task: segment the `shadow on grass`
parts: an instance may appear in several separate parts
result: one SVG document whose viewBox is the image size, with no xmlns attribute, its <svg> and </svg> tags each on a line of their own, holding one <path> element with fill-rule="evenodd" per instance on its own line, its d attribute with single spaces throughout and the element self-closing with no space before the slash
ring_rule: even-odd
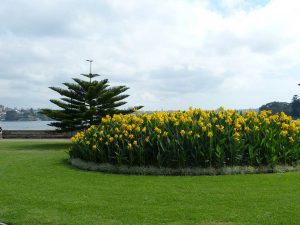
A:
<svg viewBox="0 0 300 225">
<path fill-rule="evenodd" d="M 64 166 L 65 167 L 70 168 L 68 169 L 74 168 L 76 167 L 71 166 L 71 165 L 68 160 L 70 159 L 63 159 L 59 161 L 59 164 Z"/>
<path fill-rule="evenodd" d="M 53 151 L 59 151 L 64 150 L 68 151 L 69 147 L 70 147 L 70 143 L 39 143 L 41 142 L 37 143 L 31 142 L 29 143 L 20 143 L 13 145 L 10 146 L 11 149 L 18 150 L 27 150 L 44 151 L 50 150 Z"/>
<path fill-rule="evenodd" d="M 69 161 L 69 159 L 64 159 L 60 160 L 58 164 L 66 168 L 74 171 L 83 172 L 96 172 L 94 171 L 84 170 L 71 165 Z"/>
</svg>

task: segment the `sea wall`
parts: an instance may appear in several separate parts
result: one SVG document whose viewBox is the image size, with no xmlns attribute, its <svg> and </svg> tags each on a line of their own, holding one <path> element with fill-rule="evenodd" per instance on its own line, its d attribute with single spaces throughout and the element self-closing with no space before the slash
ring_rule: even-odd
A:
<svg viewBox="0 0 300 225">
<path fill-rule="evenodd" d="M 59 132 L 51 130 L 3 130 L 2 133 L 2 138 L 5 139 L 49 139 L 53 138 L 55 139 L 64 138 L 68 138 L 72 137 L 74 133 L 70 132 Z M 1 132 L 0 134 L 0 139 L 1 137 Z"/>
</svg>

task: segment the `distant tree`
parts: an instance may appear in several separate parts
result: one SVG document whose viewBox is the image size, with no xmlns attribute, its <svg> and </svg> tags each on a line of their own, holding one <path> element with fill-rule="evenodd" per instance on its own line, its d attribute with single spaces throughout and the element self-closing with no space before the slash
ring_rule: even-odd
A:
<svg viewBox="0 0 300 225">
<path fill-rule="evenodd" d="M 298 95 L 294 95 L 292 99 L 291 106 L 291 114 L 293 118 L 299 118 L 300 116 L 300 100 Z"/>
<path fill-rule="evenodd" d="M 72 131 L 81 130 L 90 125 L 97 125 L 101 123 L 101 118 L 107 115 L 118 114 L 126 114 L 131 113 L 143 107 L 142 106 L 138 106 L 124 110 L 118 108 L 128 102 L 122 101 L 130 95 L 122 94 L 129 88 L 125 86 L 121 86 L 109 87 L 108 78 L 100 81 L 92 80 L 99 75 L 90 73 L 81 75 L 88 78 L 89 81 L 82 80 L 77 78 L 72 78 L 76 83 L 63 83 L 67 88 L 65 89 L 57 87 L 51 87 L 49 88 L 57 92 L 63 97 L 59 100 L 51 99 L 50 101 L 61 109 L 56 110 L 48 109 L 42 109 L 40 112 L 57 122 L 51 122 L 49 126 L 53 126 L 62 131 Z"/>
<path fill-rule="evenodd" d="M 271 102 L 261 106 L 259 109 L 259 111 L 268 110 L 272 111 L 273 114 L 283 112 L 288 115 L 291 115 L 291 104 L 286 102 L 277 102 L 273 101 L 275 102 Z"/>
<path fill-rule="evenodd" d="M 52 119 L 43 114 L 39 111 L 36 113 L 36 115 L 38 119 L 38 120 L 45 121 L 51 121 Z"/>
<path fill-rule="evenodd" d="M 19 116 L 17 112 L 13 110 L 8 111 L 6 113 L 5 120 L 8 121 L 15 121 L 19 119 Z"/>
<path fill-rule="evenodd" d="M 31 116 L 32 115 L 35 116 L 36 114 L 33 108 L 30 108 L 29 112 Z"/>
</svg>

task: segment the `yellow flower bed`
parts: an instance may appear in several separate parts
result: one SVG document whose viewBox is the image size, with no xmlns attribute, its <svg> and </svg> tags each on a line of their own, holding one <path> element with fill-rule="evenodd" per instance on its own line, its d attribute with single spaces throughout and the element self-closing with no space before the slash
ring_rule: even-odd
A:
<svg viewBox="0 0 300 225">
<path fill-rule="evenodd" d="M 78 158 L 99 163 L 124 164 L 132 166 L 150 166 L 180 168 L 189 167 L 206 167 L 241 166 L 245 165 L 258 166 L 272 166 L 280 164 L 286 164 L 293 165 L 297 163 L 300 157 L 300 146 L 299 137 L 300 123 L 282 113 L 273 115 L 266 110 L 260 113 L 252 112 L 247 112 L 243 114 L 233 110 L 208 111 L 191 108 L 187 111 L 165 112 L 156 112 L 151 114 L 121 115 L 105 116 L 100 126 L 92 126 L 85 131 L 77 133 L 72 139 L 72 146 L 70 152 L 71 157 Z"/>
</svg>

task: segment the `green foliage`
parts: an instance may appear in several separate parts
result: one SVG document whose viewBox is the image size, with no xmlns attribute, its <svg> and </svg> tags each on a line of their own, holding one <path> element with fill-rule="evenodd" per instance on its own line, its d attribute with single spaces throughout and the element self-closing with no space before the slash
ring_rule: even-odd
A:
<svg viewBox="0 0 300 225">
<path fill-rule="evenodd" d="M 116 165 L 168 167 L 173 168 L 200 167 L 204 168 L 211 167 L 219 168 L 226 166 L 268 166 L 273 167 L 280 164 L 289 165 L 296 165 L 300 157 L 300 123 L 287 116 L 283 113 L 270 116 L 270 112 L 264 111 L 258 114 L 254 112 L 247 112 L 243 114 L 233 110 L 205 111 L 198 109 L 183 112 L 179 111 L 170 113 L 165 112 L 149 114 L 131 115 L 120 115 L 108 116 L 102 119 L 102 123 L 100 127 L 93 126 L 84 132 L 77 133 L 72 139 L 73 144 L 70 151 L 70 157 L 98 163 L 108 163 Z"/>
<path fill-rule="evenodd" d="M 6 114 L 5 120 L 8 121 L 15 121 L 19 119 L 19 115 L 18 114 L 15 110 L 10 110 L 12 111 L 7 111 Z"/>
<path fill-rule="evenodd" d="M 298 96 L 296 95 L 294 95 L 291 103 L 291 116 L 294 118 L 299 118 L 300 116 L 300 100 Z"/>
<path fill-rule="evenodd" d="M 101 118 L 106 115 L 111 115 L 115 113 L 119 113 L 126 114 L 131 113 L 135 110 L 142 108 L 142 106 L 138 106 L 124 110 L 118 108 L 127 103 L 123 100 L 129 96 L 122 93 L 129 89 L 125 86 L 120 86 L 110 87 L 107 79 L 99 81 L 93 80 L 93 78 L 100 76 L 96 74 L 81 74 L 85 77 L 89 78 L 89 81 L 82 80 L 77 78 L 74 78 L 75 83 L 63 83 L 66 88 L 52 87 L 49 88 L 58 93 L 63 97 L 58 100 L 56 99 L 51 99 L 50 101 L 61 109 L 56 110 L 46 109 L 41 110 L 42 113 L 56 121 L 49 125 L 54 126 L 63 131 L 68 131 L 81 130 L 88 126 L 100 124 Z"/>
<path fill-rule="evenodd" d="M 292 111 L 291 104 L 286 102 L 278 102 L 274 101 L 261 106 L 259 109 L 259 111 L 263 111 L 266 110 L 270 111 L 274 114 L 283 112 L 287 115 L 291 115 L 292 113 Z"/>
<path fill-rule="evenodd" d="M 300 116 L 300 100 L 298 96 L 296 95 L 294 95 L 292 99 L 291 103 L 283 102 L 271 102 L 261 106 L 258 111 L 269 110 L 274 114 L 283 112 L 287 115 L 289 115 L 293 117 L 294 118 L 299 118 Z"/>
</svg>

